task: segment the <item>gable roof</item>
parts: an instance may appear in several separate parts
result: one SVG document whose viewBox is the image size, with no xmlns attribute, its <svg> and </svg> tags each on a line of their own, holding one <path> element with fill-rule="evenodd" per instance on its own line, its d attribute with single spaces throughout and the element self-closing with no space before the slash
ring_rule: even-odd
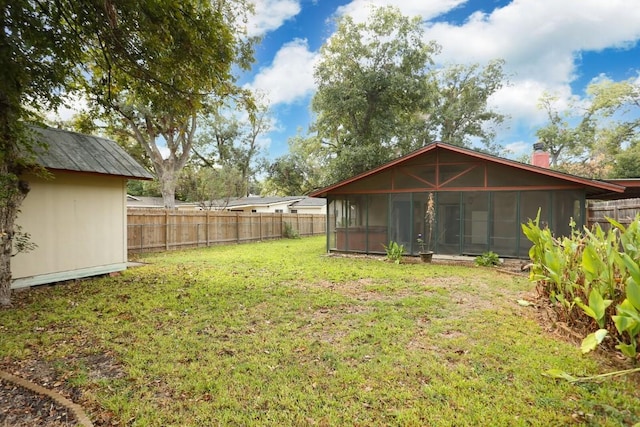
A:
<svg viewBox="0 0 640 427">
<path fill-rule="evenodd" d="M 305 196 L 304 198 L 291 204 L 291 207 L 321 207 L 326 206 L 326 199 L 322 198 L 317 198 Z"/>
<path fill-rule="evenodd" d="M 153 179 L 152 175 L 139 164 L 114 141 L 99 137 L 58 129 L 51 128 L 31 127 L 35 138 L 45 146 L 34 146 L 37 162 L 48 169 L 68 171 L 96 173 L 135 179 Z"/>
<path fill-rule="evenodd" d="M 281 204 L 285 203 L 289 204 L 296 201 L 300 200 L 303 196 L 292 196 L 280 197 L 276 196 L 270 197 L 248 196 L 229 201 L 227 207 L 259 206 L 267 206 L 275 204 Z"/>
<path fill-rule="evenodd" d="M 439 150 L 461 154 L 477 160 L 512 167 L 519 170 L 532 172 L 540 175 L 558 179 L 586 187 L 589 198 L 596 198 L 601 195 L 606 195 L 610 197 L 615 194 L 624 197 L 625 187 L 613 182 L 594 180 L 573 175 L 512 160 L 441 142 L 433 142 L 404 156 L 398 158 L 373 169 L 310 193 L 310 197 L 326 197 L 328 194 L 359 180 L 377 174 L 429 152 Z"/>
</svg>

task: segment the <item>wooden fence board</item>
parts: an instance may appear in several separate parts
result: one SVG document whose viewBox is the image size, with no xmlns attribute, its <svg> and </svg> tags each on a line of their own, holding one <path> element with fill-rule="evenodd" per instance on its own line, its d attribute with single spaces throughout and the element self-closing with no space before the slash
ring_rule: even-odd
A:
<svg viewBox="0 0 640 427">
<path fill-rule="evenodd" d="M 607 218 L 610 218 L 624 225 L 631 223 L 640 213 L 640 199 L 628 199 L 608 201 L 603 201 L 589 202 L 587 209 L 587 223 L 589 227 L 598 224 L 604 229 L 611 228 Z"/>
<path fill-rule="evenodd" d="M 128 227 L 128 251 L 139 252 L 165 250 L 276 239 L 283 238 L 284 222 L 289 223 L 301 236 L 324 235 L 326 231 L 326 216 L 310 214 L 254 213 L 203 211 L 173 211 L 161 209 L 128 209 L 127 215 Z"/>
</svg>

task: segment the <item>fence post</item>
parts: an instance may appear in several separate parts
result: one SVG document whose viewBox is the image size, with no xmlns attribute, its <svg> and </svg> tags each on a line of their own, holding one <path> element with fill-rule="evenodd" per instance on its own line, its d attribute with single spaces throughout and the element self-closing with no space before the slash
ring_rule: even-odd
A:
<svg viewBox="0 0 640 427">
<path fill-rule="evenodd" d="M 142 252 L 144 248 L 143 243 L 143 233 L 144 231 L 143 224 L 140 224 L 140 231 L 139 229 L 140 235 L 140 251 Z"/>
<path fill-rule="evenodd" d="M 262 241 L 262 213 L 259 213 L 259 241 Z"/>
<path fill-rule="evenodd" d="M 239 216 L 239 212 L 236 212 L 236 239 L 238 244 L 240 241 L 240 231 Z"/>
<path fill-rule="evenodd" d="M 207 248 L 209 246 L 210 238 L 209 231 L 210 227 L 209 223 L 210 219 L 210 212 L 208 209 L 206 212 L 206 219 L 205 217 L 206 223 L 206 229 L 205 227 L 206 236 L 205 241 L 206 239 L 206 244 Z"/>
<path fill-rule="evenodd" d="M 169 248 L 169 214 L 168 210 L 165 210 L 165 250 L 168 250 Z"/>
</svg>

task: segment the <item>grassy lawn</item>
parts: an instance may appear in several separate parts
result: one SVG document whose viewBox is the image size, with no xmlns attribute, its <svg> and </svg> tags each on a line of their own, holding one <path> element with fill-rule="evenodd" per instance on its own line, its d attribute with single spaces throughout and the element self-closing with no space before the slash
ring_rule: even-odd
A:
<svg viewBox="0 0 640 427">
<path fill-rule="evenodd" d="M 0 311 L 0 360 L 5 370 L 46 371 L 60 389 L 84 406 L 96 424 L 149 426 L 252 425 L 445 425 L 560 425 L 577 422 L 595 425 L 630 425 L 640 421 L 640 381 L 638 376 L 577 385 L 542 377 L 542 371 L 555 367 L 580 376 L 612 370 L 598 354 L 582 356 L 578 347 L 546 333 L 536 320 L 536 309 L 518 305 L 516 300 L 533 288 L 527 280 L 486 268 L 412 263 L 397 265 L 379 259 L 326 256 L 322 237 L 144 255 L 139 259 L 148 265 L 130 269 L 121 275 L 17 293 L 15 309 Z"/>
</svg>

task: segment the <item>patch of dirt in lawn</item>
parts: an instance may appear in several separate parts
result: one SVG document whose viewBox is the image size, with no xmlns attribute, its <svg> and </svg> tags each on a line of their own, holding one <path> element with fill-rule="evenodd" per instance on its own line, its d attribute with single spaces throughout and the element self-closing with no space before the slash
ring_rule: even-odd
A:
<svg viewBox="0 0 640 427">
<path fill-rule="evenodd" d="M 411 295 L 415 295 L 414 290 L 406 289 L 395 290 L 391 292 L 382 292 L 371 287 L 377 285 L 384 285 L 390 281 L 378 280 L 367 278 L 341 283 L 336 283 L 328 281 L 320 281 L 313 284 L 314 287 L 319 287 L 333 291 L 362 302 L 375 301 L 382 301 L 399 299 Z"/>
</svg>

